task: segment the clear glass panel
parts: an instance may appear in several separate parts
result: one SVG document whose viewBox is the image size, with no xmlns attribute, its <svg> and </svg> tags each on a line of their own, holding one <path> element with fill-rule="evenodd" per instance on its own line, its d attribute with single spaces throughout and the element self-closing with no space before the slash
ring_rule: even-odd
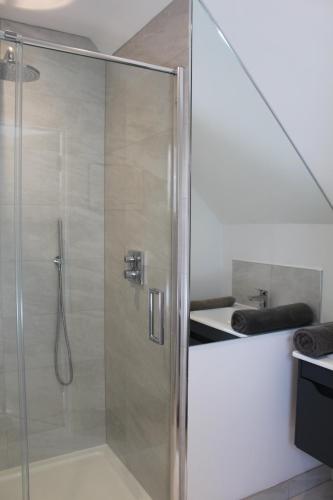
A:
<svg viewBox="0 0 333 500">
<path fill-rule="evenodd" d="M 24 403 L 22 396 L 23 387 L 19 384 L 21 366 L 18 362 L 19 357 L 17 340 L 20 336 L 21 330 L 17 330 L 16 284 L 15 235 L 15 228 L 17 221 L 14 216 L 14 208 L 16 203 L 20 203 L 20 186 L 18 181 L 20 172 L 20 158 L 15 156 L 19 148 L 20 125 L 19 120 L 19 108 L 21 103 L 19 73 L 12 72 L 8 60 L 12 56 L 19 58 L 18 51 L 19 47 L 0 41 L 0 182 L 0 234 L 1 240 L 0 263 L 1 280 L 0 315 L 0 497 L 10 500 L 27 499 L 27 484 L 22 485 L 22 470 L 25 478 L 26 466 L 22 459 L 26 445 L 21 416 Z M 17 213 L 21 210 L 18 204 Z"/>
<path fill-rule="evenodd" d="M 23 267 L 24 321 L 31 483 L 31 500 L 42 500 L 45 490 L 51 500 L 140 498 L 167 499 L 169 494 L 170 335 L 171 197 L 173 105 L 174 77 L 165 74 L 34 47 L 24 47 L 24 63 L 38 70 L 37 79 L 23 85 Z M 148 339 L 148 286 L 165 292 L 165 344 L 161 347 Z M 124 280 L 124 256 L 129 249 L 144 251 L 144 286 Z"/>
<path fill-rule="evenodd" d="M 23 87 L 22 187 L 23 209 L 23 291 L 25 353 L 27 388 L 30 463 L 105 444 L 105 408 L 103 302 L 104 282 L 104 217 L 103 213 L 104 155 L 105 65 L 102 61 L 31 47 L 24 47 L 24 63 L 39 71 L 40 77 L 32 82 L 26 82 Z M 32 465 L 31 499 L 37 495 L 39 476 Z M 54 260 L 57 256 L 60 260 L 57 265 Z M 71 382 L 71 364 L 74 376 Z M 69 343 L 67 347 L 65 326 Z"/>
<path fill-rule="evenodd" d="M 106 319 L 107 442 L 153 499 L 164 500 L 169 499 L 170 383 L 170 293 L 171 271 L 172 133 L 173 123 L 174 77 L 164 74 L 121 65 L 108 65 L 107 76 L 106 153 L 106 213 L 106 267 L 105 271 L 106 285 L 105 309 Z M 148 335 L 148 288 L 155 288 L 165 293 L 165 333 L 163 347 L 150 341 Z M 144 251 L 144 286 L 138 286 L 123 279 L 124 257 L 131 249 Z"/>
</svg>

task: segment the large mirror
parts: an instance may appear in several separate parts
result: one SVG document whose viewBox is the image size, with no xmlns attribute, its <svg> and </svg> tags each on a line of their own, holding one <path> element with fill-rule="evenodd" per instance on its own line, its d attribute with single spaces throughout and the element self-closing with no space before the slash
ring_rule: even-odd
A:
<svg viewBox="0 0 333 500">
<path fill-rule="evenodd" d="M 237 294 L 236 300 L 248 303 L 247 295 L 255 295 L 257 290 L 269 287 L 265 275 L 274 274 L 274 269 L 258 267 L 253 264 L 290 266 L 299 278 L 298 284 L 303 289 L 306 270 L 325 271 L 322 284 L 320 276 L 316 277 L 323 286 L 322 306 L 317 303 L 315 313 L 317 319 L 329 320 L 333 304 L 330 300 L 329 281 L 331 263 L 326 251 L 332 234 L 333 212 L 330 195 L 318 181 L 298 151 L 234 51 L 204 5 L 197 0 L 193 6 L 192 122 L 192 139 L 191 232 L 191 298 L 195 300 Z M 265 304 L 273 306 L 306 299 L 313 302 L 316 297 L 292 292 L 289 283 L 282 299 L 279 293 L 268 295 Z M 240 272 L 249 284 L 245 289 L 239 290 Z M 257 279 L 250 284 L 251 273 L 255 273 Z M 241 262 L 251 262 L 254 266 L 247 266 Z M 311 274 L 310 285 L 315 281 Z"/>
<path fill-rule="evenodd" d="M 297 329 L 333 321 L 333 194 L 320 182 L 295 145 L 238 55 L 204 3 L 198 0 L 193 0 L 192 81 L 192 168 L 191 191 L 191 290 L 189 377 L 189 499 L 198 500 L 205 497 L 211 500 L 240 500 L 306 473 L 319 465 L 311 453 L 304 453 L 304 447 L 295 445 L 295 419 L 298 354 L 294 352 L 293 337 Z M 205 456 L 209 467 L 202 466 L 201 456 Z"/>
</svg>

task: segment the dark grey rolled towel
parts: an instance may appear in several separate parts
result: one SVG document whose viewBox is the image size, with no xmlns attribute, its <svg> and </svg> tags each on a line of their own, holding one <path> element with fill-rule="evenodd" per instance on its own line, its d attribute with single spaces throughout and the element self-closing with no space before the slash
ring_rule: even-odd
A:
<svg viewBox="0 0 333 500">
<path fill-rule="evenodd" d="M 313 322 L 314 317 L 312 309 L 306 303 L 297 303 L 263 310 L 249 309 L 238 310 L 233 313 L 231 321 L 231 325 L 234 330 L 238 332 L 250 335 L 255 334 L 295 328 L 308 325 Z"/>
<path fill-rule="evenodd" d="M 301 353 L 316 358 L 328 354 L 333 353 L 333 324 L 331 321 L 330 323 L 320 324 L 300 329 L 295 332 L 294 337 L 294 347 Z"/>
<path fill-rule="evenodd" d="M 231 307 L 233 306 L 235 302 L 235 298 L 230 296 L 226 296 L 228 297 L 223 297 L 208 299 L 191 301 L 190 307 L 191 311 L 202 310 L 222 308 L 227 307 Z"/>
</svg>

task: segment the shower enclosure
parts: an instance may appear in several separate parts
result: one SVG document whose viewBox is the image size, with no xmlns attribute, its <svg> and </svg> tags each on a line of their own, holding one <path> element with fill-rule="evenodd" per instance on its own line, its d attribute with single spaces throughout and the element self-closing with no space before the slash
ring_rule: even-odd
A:
<svg viewBox="0 0 333 500">
<path fill-rule="evenodd" d="M 181 499 L 180 477 L 183 473 L 185 404 L 186 340 L 181 341 L 180 336 L 186 317 L 187 274 L 179 272 L 186 235 L 180 214 L 186 200 L 181 194 L 182 175 L 183 93 L 182 71 L 141 64 L 79 49 L 73 49 L 22 37 L 12 32 L 0 31 L 0 231 L 1 300 L 0 318 L 0 498 L 8 500 L 88 500 Z"/>
</svg>

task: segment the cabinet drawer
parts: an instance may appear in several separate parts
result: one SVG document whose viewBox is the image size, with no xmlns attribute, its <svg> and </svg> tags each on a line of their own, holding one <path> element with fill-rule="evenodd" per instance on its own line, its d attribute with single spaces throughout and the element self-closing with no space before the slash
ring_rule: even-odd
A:
<svg viewBox="0 0 333 500">
<path fill-rule="evenodd" d="M 238 338 L 238 337 L 228 333 L 221 330 L 216 329 L 207 325 L 191 320 L 190 323 L 190 345 L 202 344 L 216 342 L 228 340 L 234 340 Z"/>
<path fill-rule="evenodd" d="M 333 389 L 333 371 L 324 368 L 305 361 L 301 361 L 300 370 L 300 375 L 301 377 L 326 386 Z"/>
<path fill-rule="evenodd" d="M 295 443 L 297 447 L 329 466 L 333 468 L 333 390 L 332 388 L 308 379 L 300 377 L 298 383 L 296 421 Z"/>
</svg>

